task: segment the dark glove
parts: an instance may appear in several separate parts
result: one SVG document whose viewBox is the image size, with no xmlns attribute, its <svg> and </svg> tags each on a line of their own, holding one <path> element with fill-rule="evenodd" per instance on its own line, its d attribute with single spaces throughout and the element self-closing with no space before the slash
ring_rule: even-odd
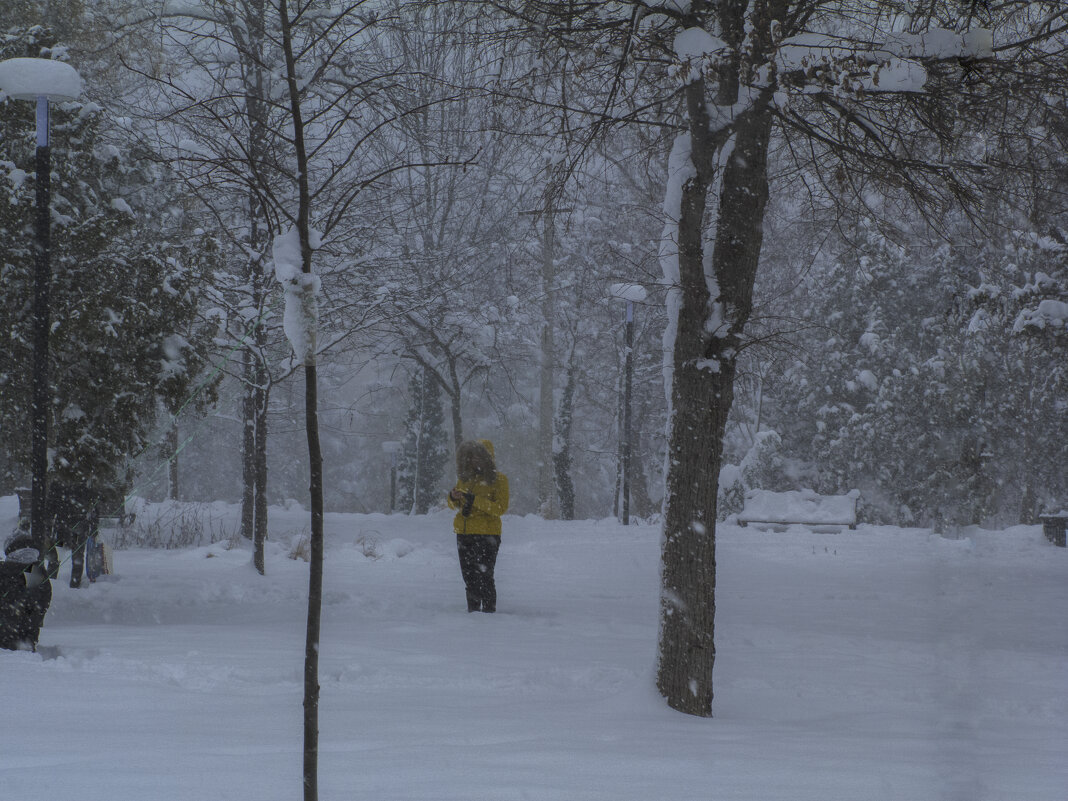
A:
<svg viewBox="0 0 1068 801">
<path fill-rule="evenodd" d="M 461 509 L 462 516 L 467 517 L 471 514 L 475 497 L 474 493 L 468 492 L 463 492 L 463 503 Z"/>
</svg>

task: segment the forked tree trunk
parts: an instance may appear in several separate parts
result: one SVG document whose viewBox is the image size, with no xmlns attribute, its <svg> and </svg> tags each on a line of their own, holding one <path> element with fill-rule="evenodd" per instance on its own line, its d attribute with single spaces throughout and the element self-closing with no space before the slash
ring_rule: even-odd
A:
<svg viewBox="0 0 1068 801">
<path fill-rule="evenodd" d="M 764 212 L 768 194 L 766 163 L 771 114 L 759 102 L 735 122 L 734 136 L 726 141 L 711 134 L 704 111 L 703 84 L 689 86 L 693 174 L 683 185 L 678 230 L 678 255 L 681 298 L 673 355 L 672 406 L 662 554 L 661 618 L 657 685 L 671 707 L 690 714 L 712 716 L 716 566 L 715 532 L 718 483 L 724 430 L 731 406 L 741 332 L 751 312 L 753 286 L 761 247 Z M 706 274 L 705 253 L 709 194 L 717 190 L 718 212 L 711 262 L 712 282 Z"/>
</svg>

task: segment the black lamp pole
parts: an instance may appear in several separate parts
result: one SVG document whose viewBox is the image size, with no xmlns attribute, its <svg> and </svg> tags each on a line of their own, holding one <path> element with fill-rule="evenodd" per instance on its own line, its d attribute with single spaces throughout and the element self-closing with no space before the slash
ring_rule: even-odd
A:
<svg viewBox="0 0 1068 801">
<path fill-rule="evenodd" d="M 396 502 L 397 476 L 397 459 L 396 452 L 391 452 L 391 459 L 390 484 L 390 513 L 395 512 Z"/>
<path fill-rule="evenodd" d="M 35 161 L 36 221 L 34 263 L 33 346 L 31 447 L 32 476 L 31 535 L 36 545 L 43 554 L 48 538 L 46 530 L 47 498 L 47 460 L 49 392 L 50 266 L 50 171 L 49 102 L 46 96 L 38 96 L 36 102 L 37 145 Z"/>
<path fill-rule="evenodd" d="M 633 345 L 634 327 L 633 302 L 628 299 L 626 305 L 624 385 L 624 415 L 622 453 L 622 525 L 629 525 L 630 511 L 630 473 L 631 451 L 631 415 L 632 393 L 633 363 Z"/>
</svg>

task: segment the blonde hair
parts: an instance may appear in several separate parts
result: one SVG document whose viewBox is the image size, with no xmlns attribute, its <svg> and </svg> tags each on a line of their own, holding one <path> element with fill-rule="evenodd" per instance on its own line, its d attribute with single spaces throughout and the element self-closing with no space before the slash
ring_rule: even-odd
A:
<svg viewBox="0 0 1068 801">
<path fill-rule="evenodd" d="M 487 448 L 481 443 L 474 441 L 465 441 L 459 447 L 456 456 L 458 478 L 463 481 L 477 480 L 491 485 L 496 479 L 496 469 L 493 457 Z"/>
</svg>

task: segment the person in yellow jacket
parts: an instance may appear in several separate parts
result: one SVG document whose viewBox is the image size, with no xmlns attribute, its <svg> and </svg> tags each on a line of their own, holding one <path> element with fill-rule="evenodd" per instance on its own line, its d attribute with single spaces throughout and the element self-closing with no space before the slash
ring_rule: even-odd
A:
<svg viewBox="0 0 1068 801">
<path fill-rule="evenodd" d="M 495 612 L 497 597 L 494 576 L 494 569 L 500 545 L 502 527 L 501 516 L 507 511 L 509 503 L 509 487 L 507 477 L 496 469 L 492 443 L 488 440 L 462 442 L 457 452 L 457 482 L 447 498 L 449 508 L 458 510 L 454 522 L 461 571 L 465 583 L 468 611 Z"/>
</svg>

